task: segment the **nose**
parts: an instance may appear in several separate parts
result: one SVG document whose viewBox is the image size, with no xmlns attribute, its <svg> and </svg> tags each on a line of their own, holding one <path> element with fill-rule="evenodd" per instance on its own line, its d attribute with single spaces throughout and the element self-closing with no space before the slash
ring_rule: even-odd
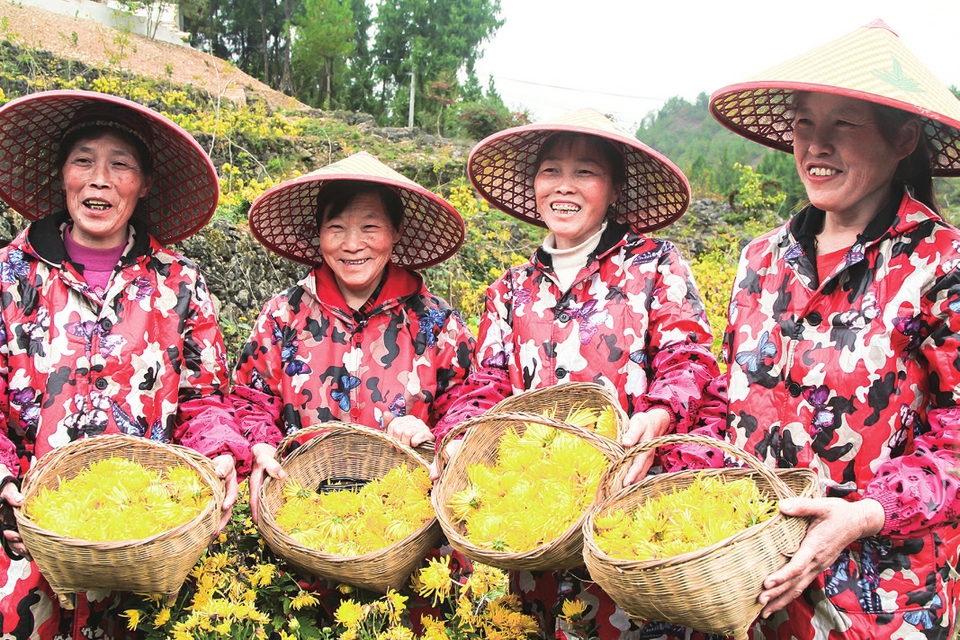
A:
<svg viewBox="0 0 960 640">
<path fill-rule="evenodd" d="M 97 188 L 109 188 L 110 182 L 109 165 L 105 162 L 97 162 L 93 164 L 90 177 L 90 185 Z"/>
<path fill-rule="evenodd" d="M 826 155 L 832 153 L 834 148 L 832 142 L 832 136 L 829 128 L 822 126 L 815 126 L 811 132 L 808 147 L 810 152 L 815 155 Z"/>
<path fill-rule="evenodd" d="M 362 234 L 361 230 L 351 226 L 346 228 L 343 241 L 344 248 L 349 251 L 354 251 L 360 249 L 362 246 Z"/>
</svg>

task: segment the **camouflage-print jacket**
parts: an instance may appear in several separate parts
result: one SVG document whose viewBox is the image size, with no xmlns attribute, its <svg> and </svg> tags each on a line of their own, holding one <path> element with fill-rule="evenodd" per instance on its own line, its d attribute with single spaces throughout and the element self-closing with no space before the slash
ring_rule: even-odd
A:
<svg viewBox="0 0 960 640">
<path fill-rule="evenodd" d="M 242 430 L 252 444 L 266 442 L 275 445 L 285 436 L 318 422 L 343 421 L 383 429 L 385 414 L 416 416 L 432 427 L 448 407 L 451 392 L 467 376 L 475 345 L 473 333 L 447 303 L 428 292 L 420 275 L 391 264 L 378 297 L 364 307 L 365 314 L 354 313 L 345 302 L 331 270 L 325 264 L 313 268 L 298 284 L 266 302 L 235 369 L 233 398 Z"/>
<path fill-rule="evenodd" d="M 753 242 L 743 252 L 731 302 L 725 345 L 729 362 L 729 418 L 735 442 L 772 466 L 814 468 L 830 496 L 854 500 L 873 497 L 884 507 L 887 522 L 879 535 L 856 542 L 806 592 L 766 625 L 766 637 L 825 638 L 827 630 L 846 631 L 858 638 L 945 637 L 955 621 L 957 586 L 954 569 L 957 559 L 960 479 L 952 473 L 959 465 L 960 411 L 956 406 L 960 385 L 960 233 L 906 194 L 882 211 L 832 272 L 819 284 L 812 256 L 814 236 L 822 227 L 824 213 L 808 207 L 785 226 Z"/>
<path fill-rule="evenodd" d="M 63 213 L 33 223 L 0 252 L 0 461 L 17 474 L 22 464 L 79 437 L 119 432 L 182 444 L 211 457 L 225 453 L 233 454 L 240 469 L 249 466 L 249 447 L 239 433 L 226 395 L 228 384 L 225 352 L 211 297 L 194 263 L 158 244 L 147 232 L 136 225 L 102 300 L 89 289 L 78 269 L 67 257 L 61 236 L 69 219 Z"/>
<path fill-rule="evenodd" d="M 596 382 L 613 391 L 629 415 L 659 406 L 672 414 L 672 428 L 685 433 L 706 419 L 721 420 L 725 406 L 722 390 L 715 384 L 720 375 L 715 357 L 711 354 L 712 336 L 703 305 L 688 267 L 671 242 L 645 237 L 626 227 L 609 222 L 598 246 L 567 291 L 561 291 L 548 254 L 539 248 L 528 264 L 510 269 L 486 291 L 486 310 L 481 320 L 476 370 L 459 392 L 457 402 L 440 427 L 444 433 L 467 418 L 481 414 L 498 401 L 522 391 L 571 382 Z"/>
</svg>

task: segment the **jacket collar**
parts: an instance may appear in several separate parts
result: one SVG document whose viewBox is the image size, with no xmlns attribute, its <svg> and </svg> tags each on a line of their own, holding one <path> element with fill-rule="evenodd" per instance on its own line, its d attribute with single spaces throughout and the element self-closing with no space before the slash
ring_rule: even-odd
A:
<svg viewBox="0 0 960 640">
<path fill-rule="evenodd" d="M 32 222 L 29 228 L 27 238 L 33 253 L 46 262 L 56 265 L 61 265 L 69 260 L 62 238 L 62 227 L 70 222 L 70 216 L 65 210 Z M 146 227 L 141 221 L 131 217 L 130 223 L 134 231 L 134 239 L 133 246 L 119 259 L 122 265 L 133 264 L 141 257 L 150 253 L 150 237 Z"/>
<path fill-rule="evenodd" d="M 589 267 L 590 265 L 627 242 L 635 242 L 640 240 L 641 236 L 635 232 L 628 226 L 608 218 L 606 227 L 597 246 L 588 258 L 585 266 Z M 531 261 L 543 270 L 553 271 L 552 256 L 541 247 L 537 248 Z"/>
<path fill-rule="evenodd" d="M 370 306 L 371 310 L 370 315 L 419 293 L 423 286 L 423 280 L 419 273 L 390 263 L 383 285 L 374 304 Z M 309 272 L 298 284 L 322 305 L 329 306 L 349 315 L 354 316 L 354 311 L 346 303 L 341 292 L 332 269 L 325 263 L 321 263 Z"/>
</svg>

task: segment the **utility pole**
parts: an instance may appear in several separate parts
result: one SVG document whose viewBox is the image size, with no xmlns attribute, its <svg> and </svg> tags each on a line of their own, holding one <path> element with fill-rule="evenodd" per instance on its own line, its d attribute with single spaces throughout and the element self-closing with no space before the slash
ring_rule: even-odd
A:
<svg viewBox="0 0 960 640">
<path fill-rule="evenodd" d="M 413 129 L 414 125 L 415 92 L 415 80 L 416 68 L 414 64 L 413 70 L 410 73 L 410 97 L 408 117 L 408 128 Z"/>
</svg>

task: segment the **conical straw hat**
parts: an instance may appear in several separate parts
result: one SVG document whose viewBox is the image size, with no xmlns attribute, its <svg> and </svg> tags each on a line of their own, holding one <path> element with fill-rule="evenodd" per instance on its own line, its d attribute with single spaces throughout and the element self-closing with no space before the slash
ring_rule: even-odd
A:
<svg viewBox="0 0 960 640">
<path fill-rule="evenodd" d="M 537 210 L 533 185 L 534 174 L 540 149 L 546 140 L 556 133 L 569 132 L 598 136 L 612 143 L 624 157 L 626 181 L 615 204 L 616 214 L 611 216 L 614 220 L 634 226 L 639 230 L 653 230 L 667 226 L 681 216 L 689 205 L 690 189 L 686 177 L 671 161 L 630 134 L 623 131 L 601 113 L 593 109 L 583 109 L 557 119 L 508 129 L 491 135 L 477 144 L 469 157 L 467 170 L 470 180 L 483 197 L 500 209 L 520 219 L 541 227 L 545 226 Z"/>
<path fill-rule="evenodd" d="M 770 147 L 792 153 L 794 111 L 791 102 L 792 93 L 799 91 L 829 93 L 896 108 L 920 116 L 933 152 L 932 175 L 947 176 L 960 175 L 960 101 L 904 45 L 898 36 L 882 21 L 878 20 L 840 38 L 757 75 L 745 82 L 724 87 L 713 94 L 710 101 L 711 112 L 719 122 L 740 135 Z"/>
<path fill-rule="evenodd" d="M 66 209 L 57 160 L 60 143 L 66 132 L 81 123 L 104 124 L 124 129 L 144 142 L 151 154 L 154 181 L 150 192 L 138 202 L 136 213 L 160 243 L 169 244 L 185 239 L 203 227 L 215 212 L 219 198 L 219 180 L 211 160 L 193 137 L 176 124 L 153 110 L 126 99 L 90 91 L 63 90 L 39 92 L 21 97 L 0 107 L 0 198 L 27 219 L 35 220 Z"/>
<path fill-rule="evenodd" d="M 397 192 L 403 205 L 404 214 L 401 226 L 401 238 L 393 249 L 393 262 L 401 266 L 418 269 L 440 263 L 456 253 L 464 240 L 464 224 L 457 210 L 440 197 L 388 167 L 367 152 L 360 152 L 305 175 L 276 186 L 263 193 L 253 204 L 249 212 L 250 229 L 258 240 L 277 254 L 305 264 L 318 264 L 322 259 L 316 213 L 318 195 L 325 186 L 335 181 L 362 181 L 385 185 Z"/>
</svg>

